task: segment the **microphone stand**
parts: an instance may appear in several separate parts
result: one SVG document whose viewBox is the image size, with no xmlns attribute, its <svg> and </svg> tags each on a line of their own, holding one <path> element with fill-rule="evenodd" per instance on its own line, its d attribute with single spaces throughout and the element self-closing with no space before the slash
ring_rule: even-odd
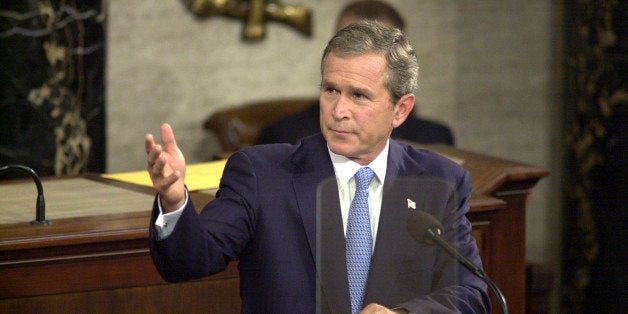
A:
<svg viewBox="0 0 628 314">
<path fill-rule="evenodd" d="M 36 225 L 50 225 L 49 221 L 45 219 L 45 203 L 42 183 L 39 177 L 34 170 L 26 166 L 20 165 L 8 165 L 0 167 L 0 173 L 4 172 L 11 169 L 16 169 L 26 173 L 32 178 L 36 185 L 38 194 L 36 204 L 36 219 L 30 222 L 31 224 Z"/>
<path fill-rule="evenodd" d="M 431 245 L 437 244 L 475 275 L 486 283 L 494 293 L 498 300 L 502 309 L 502 313 L 508 314 L 506 298 L 497 286 L 480 267 L 477 266 L 465 256 L 461 254 L 452 246 L 442 238 L 443 227 L 439 221 L 433 216 L 422 210 L 417 210 L 412 212 L 407 222 L 407 229 L 410 234 L 416 241 Z"/>
<path fill-rule="evenodd" d="M 449 253 L 469 270 L 485 282 L 495 294 L 500 304 L 502 309 L 502 313 L 508 314 L 507 304 L 505 297 L 501 291 L 497 286 L 486 274 L 482 269 L 478 267 L 474 264 L 467 258 L 461 254 L 440 236 L 441 234 L 441 228 L 432 229 L 434 228 L 430 228 L 426 231 L 426 235 L 433 241 Z"/>
</svg>

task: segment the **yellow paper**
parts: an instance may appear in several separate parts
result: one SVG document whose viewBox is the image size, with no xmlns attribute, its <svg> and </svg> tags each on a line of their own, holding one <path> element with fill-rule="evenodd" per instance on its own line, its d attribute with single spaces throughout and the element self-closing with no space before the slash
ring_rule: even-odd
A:
<svg viewBox="0 0 628 314">
<path fill-rule="evenodd" d="M 222 160 L 188 165 L 186 169 L 186 176 L 185 181 L 189 191 L 193 191 L 214 189 L 218 188 L 221 177 L 226 163 L 226 159 Z M 152 187 L 152 182 L 146 170 L 139 171 L 135 171 L 100 175 L 104 178 L 140 185 L 145 186 Z"/>
</svg>

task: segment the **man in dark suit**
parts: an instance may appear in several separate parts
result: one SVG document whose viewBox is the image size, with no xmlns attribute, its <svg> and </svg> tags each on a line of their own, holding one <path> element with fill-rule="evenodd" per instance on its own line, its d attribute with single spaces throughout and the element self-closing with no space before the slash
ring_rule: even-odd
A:
<svg viewBox="0 0 628 314">
<path fill-rule="evenodd" d="M 305 138 L 295 145 L 285 144 L 260 145 L 246 148 L 232 155 L 226 165 L 216 197 L 198 215 L 184 187 L 185 160 L 176 143 L 172 129 L 165 123 L 160 130 L 163 146 L 156 144 L 152 135 L 146 135 L 147 169 L 158 193 L 150 225 L 151 252 L 155 265 L 165 280 L 174 282 L 198 278 L 222 271 L 233 260 L 239 261 L 242 307 L 244 313 L 314 313 L 317 309 L 324 313 L 428 313 L 441 312 L 483 313 L 490 308 L 485 284 L 439 249 L 416 243 L 404 225 L 414 211 L 427 211 L 444 224 L 443 236 L 474 263 L 481 265 L 477 247 L 471 235 L 471 226 L 465 215 L 469 208 L 471 190 L 469 173 L 457 164 L 432 152 L 416 149 L 390 139 L 391 131 L 403 123 L 414 107 L 418 68 L 414 51 L 400 30 L 375 22 L 359 22 L 342 29 L 329 42 L 322 59 L 320 133 Z M 365 278 L 356 283 L 352 252 L 356 238 L 369 244 L 359 255 L 367 255 Z M 365 207 L 366 214 L 358 235 L 354 234 L 356 209 Z M 365 171 L 373 175 L 363 188 L 359 174 Z"/>
<path fill-rule="evenodd" d="M 315 102 L 309 107 L 303 111 L 291 115 L 277 122 L 262 129 L 256 144 L 283 143 L 295 144 L 299 139 L 319 132 L 320 106 L 319 102 Z M 392 6 L 380 1 L 368 0 L 364 1 L 356 1 L 349 4 L 341 11 L 336 26 L 338 30 L 352 23 L 362 20 L 375 20 L 395 27 L 401 30 L 405 30 L 405 23 L 402 17 Z M 392 137 L 411 141 L 416 143 L 429 144 L 438 143 L 454 145 L 454 138 L 450 128 L 439 122 L 417 117 L 416 112 L 413 111 L 403 124 L 393 130 Z"/>
</svg>

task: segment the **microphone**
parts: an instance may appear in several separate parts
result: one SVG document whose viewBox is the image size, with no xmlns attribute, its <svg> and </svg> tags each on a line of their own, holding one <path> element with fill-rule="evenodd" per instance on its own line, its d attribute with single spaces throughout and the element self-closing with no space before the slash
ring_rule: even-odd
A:
<svg viewBox="0 0 628 314">
<path fill-rule="evenodd" d="M 508 311 L 505 297 L 501 291 L 497 286 L 486 274 L 483 270 L 466 257 L 459 252 L 446 241 L 442 238 L 443 228 L 441 223 L 433 216 L 422 210 L 414 210 L 407 221 L 407 229 L 411 236 L 418 242 L 430 245 L 437 244 L 451 255 L 460 263 L 466 267 L 470 271 L 485 282 L 491 289 L 497 297 L 504 314 L 508 314 Z"/>
<path fill-rule="evenodd" d="M 43 191 L 43 187 L 41 181 L 39 177 L 34 170 L 26 166 L 22 165 L 9 165 L 0 167 L 0 173 L 4 172 L 8 170 L 13 169 L 19 170 L 26 173 L 31 176 L 35 183 L 37 187 L 37 192 L 38 192 L 36 204 L 36 220 L 30 222 L 31 224 L 36 225 L 47 225 L 50 223 L 45 218 L 45 201 Z"/>
</svg>

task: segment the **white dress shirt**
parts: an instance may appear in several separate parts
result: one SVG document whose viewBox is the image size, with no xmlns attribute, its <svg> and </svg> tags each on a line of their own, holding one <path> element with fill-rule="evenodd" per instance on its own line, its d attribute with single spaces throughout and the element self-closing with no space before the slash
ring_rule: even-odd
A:
<svg viewBox="0 0 628 314">
<path fill-rule="evenodd" d="M 367 166 L 363 166 L 341 155 L 336 154 L 328 150 L 334 167 L 337 182 L 340 201 L 344 232 L 346 233 L 349 210 L 352 201 L 355 194 L 356 187 L 354 175 L 361 167 L 368 167 L 376 173 L 369 186 L 369 210 L 373 249 L 375 244 L 381 208 L 384 181 L 386 174 L 388 151 L 388 142 L 383 151 Z"/>
</svg>

